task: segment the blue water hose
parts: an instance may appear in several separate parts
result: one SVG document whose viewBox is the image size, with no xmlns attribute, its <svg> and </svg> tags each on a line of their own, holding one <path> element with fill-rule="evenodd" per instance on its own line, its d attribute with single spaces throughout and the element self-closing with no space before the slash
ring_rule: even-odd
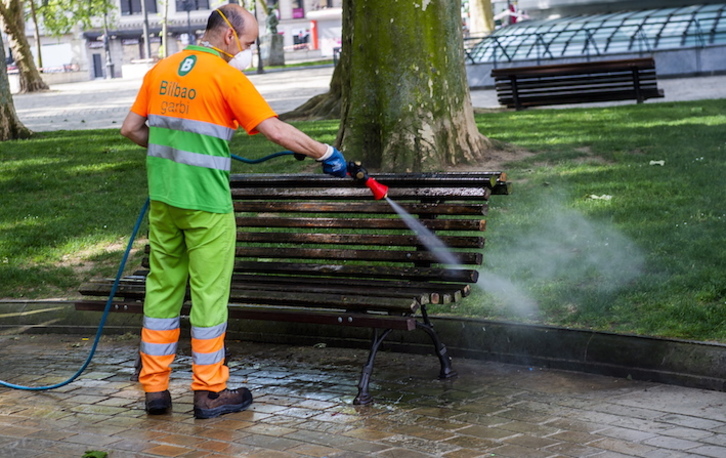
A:
<svg viewBox="0 0 726 458">
<path fill-rule="evenodd" d="M 263 157 L 259 159 L 250 159 L 239 156 L 232 154 L 231 157 L 236 160 L 249 164 L 258 164 L 274 158 L 289 155 L 294 155 L 293 151 L 280 151 L 282 152 L 277 152 Z"/>
<path fill-rule="evenodd" d="M 121 261 L 98 327 L 94 341 L 87 357 L 83 364 L 75 374 L 65 381 L 52 385 L 37 387 L 33 387 L 17 385 L 0 380 L 0 385 L 9 388 L 28 391 L 42 391 L 54 389 L 70 384 L 82 374 L 91 362 L 101 338 L 103 331 L 106 322 L 124 270 L 134 242 L 150 204 L 148 197 L 140 212 L 135 224 L 124 254 Z M 234 159 L 249 164 L 258 164 L 274 158 L 294 154 L 292 151 L 281 151 L 263 157 L 259 159 L 250 159 L 235 155 L 230 155 Z"/>
</svg>

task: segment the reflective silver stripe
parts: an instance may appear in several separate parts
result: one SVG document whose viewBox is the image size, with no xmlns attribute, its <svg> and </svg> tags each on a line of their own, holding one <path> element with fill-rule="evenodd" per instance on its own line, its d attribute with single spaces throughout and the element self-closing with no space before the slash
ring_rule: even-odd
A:
<svg viewBox="0 0 726 458">
<path fill-rule="evenodd" d="M 150 343 L 142 341 L 140 347 L 140 352 L 148 355 L 155 356 L 167 356 L 176 354 L 177 347 L 177 343 L 162 344 Z"/>
<path fill-rule="evenodd" d="M 227 321 L 216 326 L 208 327 L 191 327 L 191 338 L 196 339 L 206 340 L 216 338 L 223 336 L 226 331 L 227 325 Z"/>
<path fill-rule="evenodd" d="M 207 122 L 156 115 L 149 115 L 148 120 L 149 126 L 189 132 L 218 138 L 229 141 L 236 130 Z"/>
<path fill-rule="evenodd" d="M 145 316 L 143 318 L 143 327 L 150 330 L 159 331 L 165 331 L 174 330 L 180 328 L 180 317 L 170 318 L 166 319 L 160 318 L 153 318 Z"/>
<path fill-rule="evenodd" d="M 231 167 L 231 158 L 227 157 L 219 157 L 175 149 L 164 145 L 150 144 L 148 148 L 148 155 L 171 160 L 177 163 L 225 171 L 229 171 Z"/>
<path fill-rule="evenodd" d="M 221 349 L 215 352 L 209 353 L 202 353 L 192 352 L 193 364 L 198 365 L 209 365 L 219 363 L 223 361 L 225 356 L 225 349 Z"/>
</svg>

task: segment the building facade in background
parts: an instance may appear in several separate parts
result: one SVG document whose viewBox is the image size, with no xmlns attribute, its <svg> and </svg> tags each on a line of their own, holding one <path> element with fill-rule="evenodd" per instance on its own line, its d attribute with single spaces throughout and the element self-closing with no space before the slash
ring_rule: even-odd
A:
<svg viewBox="0 0 726 458">
<path fill-rule="evenodd" d="M 116 0 L 117 11 L 105 18 L 96 18 L 97 27 L 89 30 L 76 30 L 62 37 L 49 37 L 39 26 L 43 73 L 60 82 L 116 77 L 133 77 L 144 73 L 151 64 L 163 56 L 177 52 L 190 43 L 196 43 L 203 33 L 210 11 L 226 3 L 244 3 L 240 1 L 195 0 Z M 340 46 L 342 0 L 265 0 L 275 18 L 270 21 L 263 6 L 248 0 L 247 7 L 257 15 L 260 28 L 260 37 L 268 35 L 271 24 L 283 36 L 286 59 L 290 61 L 333 58 L 334 48 Z M 26 24 L 26 35 L 36 58 L 38 52 L 34 37 L 34 24 L 30 20 Z M 10 73 L 13 72 L 13 59 L 4 37 Z M 162 45 L 164 17 L 166 17 L 166 51 Z M 62 76 L 56 74 L 74 74 Z"/>
</svg>

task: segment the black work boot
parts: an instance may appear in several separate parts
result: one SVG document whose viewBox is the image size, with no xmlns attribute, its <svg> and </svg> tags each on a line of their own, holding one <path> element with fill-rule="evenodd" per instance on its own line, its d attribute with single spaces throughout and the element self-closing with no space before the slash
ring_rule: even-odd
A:
<svg viewBox="0 0 726 458">
<path fill-rule="evenodd" d="M 159 415 L 168 413 L 172 406 L 172 402 L 170 393 L 167 389 L 163 391 L 155 392 L 147 392 L 145 395 L 145 409 L 148 414 L 153 415 Z"/>
<path fill-rule="evenodd" d="M 253 398 L 251 393 L 246 387 L 234 390 L 226 389 L 220 392 L 206 391 L 204 390 L 194 391 L 194 417 L 200 419 L 205 419 L 217 417 L 224 414 L 242 411 L 251 405 Z"/>
</svg>

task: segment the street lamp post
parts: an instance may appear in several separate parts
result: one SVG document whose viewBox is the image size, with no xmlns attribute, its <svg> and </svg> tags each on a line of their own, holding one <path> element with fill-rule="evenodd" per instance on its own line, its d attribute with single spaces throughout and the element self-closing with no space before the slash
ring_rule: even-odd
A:
<svg viewBox="0 0 726 458">
<path fill-rule="evenodd" d="M 114 64 L 112 61 L 110 49 L 110 39 L 108 30 L 107 19 L 107 12 L 104 16 L 103 28 L 104 32 L 103 38 L 105 58 L 105 65 L 106 69 L 105 78 L 110 79 L 114 78 Z"/>
<path fill-rule="evenodd" d="M 151 48 L 149 32 L 148 10 L 147 7 L 146 0 L 141 0 L 141 6 L 143 19 L 142 28 L 142 37 L 144 42 L 145 52 L 145 57 L 150 63 L 151 57 Z"/>
<path fill-rule="evenodd" d="M 261 53 L 261 44 L 259 36 L 259 32 L 256 40 L 257 54 L 258 59 L 257 74 L 263 74 L 264 70 L 263 65 Z M 257 23 L 257 0 L 253 0 L 254 2 L 254 16 Z"/>
</svg>

